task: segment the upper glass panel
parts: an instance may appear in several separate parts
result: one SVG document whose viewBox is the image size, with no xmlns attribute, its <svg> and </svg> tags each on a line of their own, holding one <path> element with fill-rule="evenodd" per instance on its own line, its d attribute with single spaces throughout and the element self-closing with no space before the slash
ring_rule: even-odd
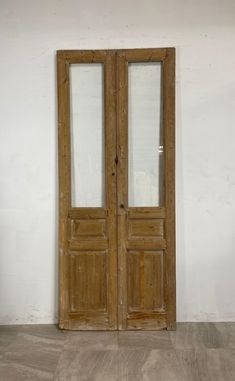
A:
<svg viewBox="0 0 235 381">
<path fill-rule="evenodd" d="M 104 176 L 104 157 L 105 153 L 104 146 L 104 113 L 103 80 L 103 64 L 99 63 L 89 63 L 87 64 L 74 64 L 70 65 L 70 113 L 71 117 L 70 121 L 71 129 L 71 197 L 72 207 L 103 207 L 105 203 Z"/>
<path fill-rule="evenodd" d="M 155 206 L 162 206 L 163 202 L 163 162 L 163 151 L 161 131 L 161 62 L 148 62 L 146 63 L 129 63 L 128 66 L 128 204 L 131 207 L 144 206 L 150 207 Z"/>
</svg>

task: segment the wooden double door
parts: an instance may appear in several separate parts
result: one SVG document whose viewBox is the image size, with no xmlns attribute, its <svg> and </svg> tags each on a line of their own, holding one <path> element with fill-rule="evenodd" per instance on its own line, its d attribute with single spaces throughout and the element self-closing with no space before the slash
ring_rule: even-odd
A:
<svg viewBox="0 0 235 381">
<path fill-rule="evenodd" d="M 59 324 L 62 329 L 84 330 L 175 329 L 175 259 L 174 150 L 174 84 L 174 48 L 150 49 L 82 51 L 63 50 L 57 52 L 59 135 L 59 244 L 60 270 L 60 303 Z"/>
</svg>

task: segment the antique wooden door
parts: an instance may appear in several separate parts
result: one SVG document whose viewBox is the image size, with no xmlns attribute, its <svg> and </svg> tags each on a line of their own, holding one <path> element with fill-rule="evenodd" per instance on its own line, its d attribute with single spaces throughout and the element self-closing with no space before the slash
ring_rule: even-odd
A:
<svg viewBox="0 0 235 381">
<path fill-rule="evenodd" d="M 59 135 L 59 231 L 60 269 L 60 328 L 83 330 L 175 329 L 175 213 L 174 196 L 175 190 L 174 169 L 175 153 L 174 130 L 174 107 L 175 65 L 173 48 L 151 49 L 80 51 L 57 51 Z"/>
</svg>

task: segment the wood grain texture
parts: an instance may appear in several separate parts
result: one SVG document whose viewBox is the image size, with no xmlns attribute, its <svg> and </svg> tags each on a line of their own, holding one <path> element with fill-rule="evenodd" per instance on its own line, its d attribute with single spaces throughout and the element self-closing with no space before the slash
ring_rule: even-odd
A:
<svg viewBox="0 0 235 381">
<path fill-rule="evenodd" d="M 159 329 L 166 328 L 175 329 L 175 259 L 174 194 L 175 190 L 174 185 L 174 88 L 174 49 L 168 48 L 166 49 L 145 49 L 121 50 L 117 52 L 118 97 L 117 101 L 118 107 L 117 115 L 118 127 L 118 214 L 119 247 L 118 249 L 119 271 L 119 329 Z M 157 61 L 162 62 L 162 91 L 163 95 L 162 104 L 163 143 L 164 149 L 164 207 L 138 207 L 132 208 L 128 207 L 128 106 L 128 62 L 149 62 Z M 162 253 L 160 257 L 152 255 L 154 251 L 158 252 Z M 134 316 L 133 309 L 138 310 L 139 314 Z M 155 311 L 158 305 L 159 311 L 159 315 Z"/>
<path fill-rule="evenodd" d="M 118 85 L 117 104 L 117 128 L 118 166 L 118 179 L 117 183 L 118 193 L 118 247 L 119 281 L 118 285 L 119 293 L 119 329 L 175 329 L 175 234 L 174 195 L 175 189 L 174 176 L 174 127 L 174 49 L 170 48 L 162 49 L 143 49 L 123 50 L 117 51 L 117 81 Z M 128 62 L 153 62 L 162 61 L 162 90 L 163 94 L 162 105 L 162 111 L 164 158 L 164 193 L 163 197 L 164 207 L 128 207 L 128 66 Z"/>
<path fill-rule="evenodd" d="M 175 271 L 175 129 L 175 52 L 173 48 L 162 48 L 158 49 L 139 49 L 111 51 L 103 50 L 58 51 L 57 60 L 58 88 L 59 138 L 59 158 L 60 232 L 59 236 L 60 248 L 60 327 L 68 329 L 94 330 L 133 329 L 175 329 L 176 312 Z M 128 66 L 128 62 L 162 62 L 162 114 L 164 157 L 164 206 L 146 207 L 128 207 Z M 70 104 L 69 65 L 73 64 L 101 62 L 104 66 L 105 140 L 105 206 L 101 208 L 91 208 L 71 207 Z"/>
<path fill-rule="evenodd" d="M 163 236 L 164 232 L 164 228 L 163 219 L 156 219 L 158 220 L 150 219 L 142 220 L 134 219 L 129 219 L 129 233 L 128 233 L 130 238 L 138 237 L 142 237 Z"/>
<path fill-rule="evenodd" d="M 75 219 L 71 220 L 71 238 L 74 239 L 78 239 L 82 237 L 87 237 L 88 240 L 95 238 L 96 240 L 99 236 L 102 239 L 106 237 L 106 232 L 107 228 L 106 227 L 106 223 L 105 219 L 99 220 L 101 219 L 91 220 L 78 219 Z"/>
<path fill-rule="evenodd" d="M 59 51 L 57 56 L 58 66 L 58 98 L 59 120 L 59 156 L 60 178 L 59 184 L 61 197 L 60 202 L 60 244 L 61 248 L 60 277 L 61 282 L 60 295 L 60 327 L 64 329 L 98 329 L 105 330 L 116 329 L 117 323 L 117 266 L 116 243 L 116 165 L 115 161 L 116 155 L 116 103 L 115 92 L 116 88 L 115 69 L 115 53 L 111 51 Z M 101 62 L 104 66 L 104 98 L 105 118 L 104 122 L 105 138 L 105 208 L 85 208 L 71 207 L 71 166 L 70 133 L 69 64 Z"/>
<path fill-rule="evenodd" d="M 169 48 L 148 48 L 144 49 L 127 49 L 119 50 L 118 53 L 119 56 L 123 56 L 127 62 L 155 62 L 162 61 L 166 58 L 167 52 Z"/>
<path fill-rule="evenodd" d="M 71 202 L 71 173 L 70 150 L 70 113 L 69 90 L 69 63 L 59 52 L 57 55 L 57 76 L 58 98 L 58 133 L 59 177 L 59 249 L 60 285 L 60 311 L 59 309 L 60 323 L 61 327 L 63 327 L 66 320 L 69 307 L 68 264 L 67 258 L 68 254 L 67 225 L 67 220 L 68 212 Z"/>
<path fill-rule="evenodd" d="M 127 219 L 128 197 L 128 192 L 127 188 L 128 180 L 128 131 L 127 127 L 128 121 L 128 64 L 124 55 L 121 51 L 117 53 L 117 154 L 118 158 L 117 169 L 117 211 L 118 221 L 117 225 L 118 245 L 118 325 L 119 329 L 127 329 L 127 322 L 126 318 L 127 314 L 127 262 L 126 258 L 127 248 L 126 246 L 127 242 Z"/>
<path fill-rule="evenodd" d="M 71 302 L 70 300 L 71 312 L 84 311 L 107 311 L 107 284 L 106 280 L 107 266 L 107 252 L 95 251 L 86 252 L 81 251 L 74 254 L 70 253 L 71 257 L 70 262 L 70 294 Z"/>
<path fill-rule="evenodd" d="M 143 311 L 148 312 L 160 310 L 164 310 L 164 304 L 163 286 L 164 282 L 163 275 L 164 277 L 163 266 L 163 251 L 129 251 L 127 261 L 128 283 L 128 312 L 139 311 Z"/>
<path fill-rule="evenodd" d="M 165 208 L 163 207 L 132 207 L 127 209 L 128 217 L 129 218 L 148 219 L 157 218 L 155 219 L 161 218 L 165 218 Z"/>
<path fill-rule="evenodd" d="M 165 253 L 166 253 L 166 288 L 167 308 L 168 312 L 167 317 L 167 329 L 175 329 L 176 325 L 176 290 L 175 267 L 175 48 L 169 48 L 165 59 L 163 62 L 163 113 L 164 137 L 163 142 L 164 148 L 165 188 L 165 206 L 166 210 L 165 229 L 165 234 L 167 245 Z"/>
<path fill-rule="evenodd" d="M 117 265 L 118 267 L 117 258 L 117 222 L 116 213 L 117 191 L 116 184 L 117 184 L 116 161 L 116 83 L 116 55 L 114 51 L 109 51 L 107 54 L 107 58 L 105 82 L 105 136 L 106 142 L 105 151 L 106 195 L 106 203 L 108 211 L 107 222 L 107 230 L 109 246 L 108 259 L 108 263 L 107 268 L 109 273 L 108 278 L 108 301 L 107 301 L 109 308 L 109 326 L 113 329 L 117 329 L 117 305 L 118 301 L 117 290 Z"/>
</svg>

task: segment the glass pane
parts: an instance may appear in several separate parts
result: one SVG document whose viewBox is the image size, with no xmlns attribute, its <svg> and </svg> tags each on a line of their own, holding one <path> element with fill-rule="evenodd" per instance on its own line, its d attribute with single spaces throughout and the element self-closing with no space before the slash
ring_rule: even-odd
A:
<svg viewBox="0 0 235 381">
<path fill-rule="evenodd" d="M 71 194 L 73 207 L 103 207 L 105 198 L 104 185 L 104 149 L 103 96 L 103 64 L 97 63 L 86 64 L 74 64 L 70 66 L 70 113 L 71 117 L 70 121 L 71 125 Z"/>
<path fill-rule="evenodd" d="M 129 206 L 160 206 L 163 202 L 162 198 L 163 194 L 162 188 L 163 180 L 162 168 L 163 152 L 161 133 L 161 63 L 157 62 L 149 63 L 130 63 L 128 66 L 128 194 Z"/>
</svg>

